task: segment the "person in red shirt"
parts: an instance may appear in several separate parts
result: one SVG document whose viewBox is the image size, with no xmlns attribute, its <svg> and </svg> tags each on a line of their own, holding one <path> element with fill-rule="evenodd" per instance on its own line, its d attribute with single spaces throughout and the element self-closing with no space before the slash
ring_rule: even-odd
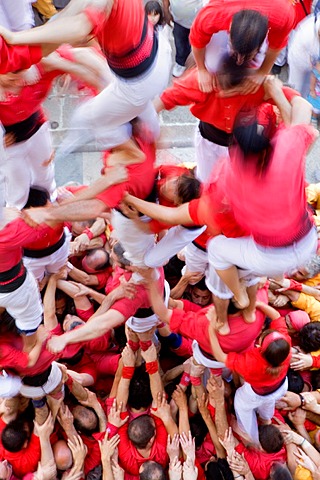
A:
<svg viewBox="0 0 320 480">
<path fill-rule="evenodd" d="M 287 43 L 289 34 L 296 24 L 295 6 L 285 0 L 277 0 L 271 4 L 267 0 L 257 3 L 252 0 L 228 0 L 226 4 L 224 1 L 210 1 L 198 14 L 192 26 L 190 34 L 190 41 L 199 72 L 199 87 L 204 92 L 211 92 L 214 88 L 215 84 L 210 63 L 218 59 L 222 44 L 224 51 L 228 50 L 228 34 L 230 31 L 230 54 L 236 58 L 238 65 L 252 61 L 260 52 L 262 45 L 267 51 L 258 64 L 258 68 L 254 76 L 248 78 L 243 89 L 246 93 L 254 92 L 263 81 L 265 77 L 270 71 L 277 56 L 281 50 Z"/>
<path fill-rule="evenodd" d="M 68 6 L 53 23 L 49 22 L 44 26 L 23 32 L 10 32 L 1 30 L 10 44 L 24 44 L 69 43 L 73 44 L 87 39 L 90 34 L 96 36 L 111 69 L 115 74 L 111 83 L 96 97 L 80 107 L 73 116 L 72 125 L 81 131 L 77 137 L 71 140 L 72 145 L 66 145 L 66 151 L 73 151 L 75 143 L 79 145 L 96 137 L 103 144 L 103 148 L 111 148 L 128 140 L 127 132 L 117 128 L 141 115 L 157 123 L 152 105 L 151 100 L 165 88 L 168 82 L 171 59 L 170 46 L 164 35 L 156 33 L 144 10 L 144 6 L 141 0 L 119 0 L 115 2 L 111 0 L 81 2 L 72 0 Z"/>
<path fill-rule="evenodd" d="M 259 346 L 244 353 L 231 352 L 227 354 L 222 350 L 215 333 L 215 319 L 211 316 L 209 330 L 211 347 L 212 351 L 218 360 L 224 363 L 231 370 L 236 372 L 244 378 L 245 384 L 236 391 L 234 405 L 238 423 L 242 431 L 248 434 L 256 445 L 259 441 L 256 411 L 264 424 L 270 423 L 274 412 L 275 402 L 283 396 L 287 390 L 288 386 L 286 375 L 290 365 L 291 355 L 291 339 L 288 333 L 285 321 L 275 309 L 259 302 L 257 306 L 272 320 L 270 328 L 262 333 L 259 340 Z"/>
</svg>

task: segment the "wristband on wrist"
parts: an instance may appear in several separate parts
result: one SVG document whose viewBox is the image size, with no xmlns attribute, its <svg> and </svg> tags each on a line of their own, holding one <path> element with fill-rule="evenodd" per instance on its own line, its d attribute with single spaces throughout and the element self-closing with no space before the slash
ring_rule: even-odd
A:
<svg viewBox="0 0 320 480">
<path fill-rule="evenodd" d="M 240 474 L 238 475 L 234 475 L 234 478 L 239 478 L 244 476 Z"/>
<path fill-rule="evenodd" d="M 40 408 L 44 407 L 44 406 L 46 403 L 46 397 L 42 397 L 41 399 L 32 399 L 32 403 L 34 408 Z"/>
<path fill-rule="evenodd" d="M 139 342 L 136 342 L 132 340 L 128 340 L 128 342 L 127 342 L 130 347 L 133 351 L 134 352 L 136 352 L 139 348 Z"/>
<path fill-rule="evenodd" d="M 181 379 L 179 383 L 181 384 L 179 385 L 188 386 L 190 383 L 190 376 L 187 372 L 183 372 Z"/>
<path fill-rule="evenodd" d="M 199 377 L 191 376 L 190 374 L 190 380 L 192 385 L 196 386 L 200 386 L 202 382 L 201 383 L 201 378 Z"/>
<path fill-rule="evenodd" d="M 131 379 L 133 376 L 135 369 L 135 367 L 128 366 L 124 366 L 122 370 L 122 375 L 121 373 L 122 378 L 127 379 Z"/>
<path fill-rule="evenodd" d="M 300 408 L 304 408 L 306 401 L 305 403 L 305 399 L 301 393 L 298 393 L 298 394 L 300 398 L 301 403 L 300 404 Z"/>
<path fill-rule="evenodd" d="M 168 325 L 164 322 L 162 322 L 157 325 L 158 330 L 160 328 L 162 328 Z"/>
<path fill-rule="evenodd" d="M 301 447 L 304 443 L 306 441 L 305 437 L 299 445 Z"/>
<path fill-rule="evenodd" d="M 71 390 L 72 390 L 73 383 L 73 379 L 69 374 L 67 380 L 65 383 L 65 385 L 67 385 L 70 391 Z"/>
<path fill-rule="evenodd" d="M 152 345 L 152 341 L 151 340 L 145 341 L 141 341 L 140 339 L 140 347 L 142 351 L 144 351 L 148 350 L 148 348 Z"/>
<path fill-rule="evenodd" d="M 82 234 L 83 233 L 86 234 L 88 236 L 89 240 L 92 240 L 94 237 L 94 235 L 91 230 L 87 227 L 83 230 Z"/>
<path fill-rule="evenodd" d="M 145 364 L 146 366 L 146 372 L 150 375 L 154 374 L 154 373 L 158 372 L 158 362 L 157 360 L 155 361 L 149 362 Z"/>
</svg>

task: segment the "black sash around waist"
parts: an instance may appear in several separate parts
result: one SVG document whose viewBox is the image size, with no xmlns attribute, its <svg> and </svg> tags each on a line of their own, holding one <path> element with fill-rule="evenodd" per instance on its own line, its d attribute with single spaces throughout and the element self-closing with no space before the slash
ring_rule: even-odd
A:
<svg viewBox="0 0 320 480">
<path fill-rule="evenodd" d="M 41 111 L 37 111 L 26 119 L 20 122 L 11 125 L 5 126 L 4 124 L 5 133 L 13 133 L 15 137 L 15 143 L 17 143 L 28 140 L 30 138 L 37 132 L 44 123 L 43 116 Z"/>
<path fill-rule="evenodd" d="M 43 385 L 47 382 L 52 370 L 52 365 L 50 365 L 50 367 L 43 372 L 37 375 L 23 377 L 22 382 L 25 385 L 33 387 L 39 387 Z"/>
<path fill-rule="evenodd" d="M 233 139 L 233 134 L 229 134 L 226 132 L 215 127 L 211 124 L 201 121 L 199 123 L 199 130 L 202 137 L 211 142 L 219 145 L 227 147 L 231 146 Z"/>
<path fill-rule="evenodd" d="M 9 270 L 0 273 L 0 293 L 9 293 L 14 291 L 18 289 L 24 282 L 26 278 L 27 272 L 21 260 L 20 262 Z M 18 274 L 22 271 L 21 275 Z"/>
<path fill-rule="evenodd" d="M 58 242 L 53 245 L 46 248 L 37 250 L 35 249 L 24 249 L 24 253 L 22 254 L 26 257 L 31 258 L 42 258 L 52 254 L 55 252 L 64 244 L 65 240 L 65 234 L 63 231 L 63 234 L 59 240 Z"/>
</svg>

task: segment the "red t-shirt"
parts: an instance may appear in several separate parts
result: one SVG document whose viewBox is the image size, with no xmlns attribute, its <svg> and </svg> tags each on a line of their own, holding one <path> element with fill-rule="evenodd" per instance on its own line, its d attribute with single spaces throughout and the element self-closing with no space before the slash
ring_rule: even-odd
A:
<svg viewBox="0 0 320 480">
<path fill-rule="evenodd" d="M 209 42 L 213 34 L 224 30 L 229 31 L 234 14 L 245 9 L 256 10 L 268 18 L 269 31 L 268 36 L 269 47 L 272 49 L 281 49 L 286 46 L 289 34 L 295 26 L 296 20 L 296 15 L 295 8 L 290 0 L 276 0 L 272 2 L 268 0 L 261 0 L 257 2 L 253 0 L 211 0 L 205 7 L 200 10 L 192 25 L 189 39 L 192 46 L 200 49 L 205 47 Z"/>
<path fill-rule="evenodd" d="M 272 376 L 268 371 L 269 364 L 261 354 L 261 348 L 258 347 L 244 353 L 238 353 L 232 352 L 227 355 L 226 366 L 239 374 L 257 391 L 262 394 L 264 389 L 270 392 L 273 388 L 280 384 L 282 380 L 286 377 L 290 364 L 291 356 L 291 352 L 281 365 L 281 370 L 276 377 Z M 281 317 L 272 321 L 270 325 L 270 328 L 278 331 L 283 334 L 291 347 L 291 339 L 288 334 L 285 319 Z"/>
<path fill-rule="evenodd" d="M 138 46 L 141 39 L 145 15 L 143 4 L 140 0 L 117 0 L 113 5 L 112 9 L 107 19 L 105 12 L 91 7 L 87 8 L 85 12 L 92 25 L 92 33 L 97 37 L 98 41 L 104 52 L 110 55 L 114 55 L 120 57 L 130 52 Z"/>
<path fill-rule="evenodd" d="M 0 442 L 0 460 L 7 460 L 12 466 L 12 470 L 14 475 L 15 475 L 20 479 L 29 473 L 36 471 L 41 457 L 41 451 L 39 439 L 33 432 L 26 448 L 24 448 L 17 452 L 10 452 L 5 449 Z"/>
<path fill-rule="evenodd" d="M 244 112 L 247 111 L 252 112 L 252 110 L 262 103 L 265 93 L 262 85 L 254 94 L 246 95 L 236 95 L 228 97 L 219 96 L 219 92 L 214 91 L 210 93 L 201 92 L 199 88 L 197 69 L 192 69 L 189 73 L 174 81 L 173 85 L 165 90 L 160 97 L 167 111 L 179 106 L 191 105 L 190 110 L 193 115 L 198 119 L 213 125 L 217 128 L 228 133 L 232 133 L 237 115 L 240 111 Z M 284 87 L 283 90 L 286 96 L 289 100 L 294 95 L 300 95 L 289 87 Z"/>
<path fill-rule="evenodd" d="M 49 231 L 53 229 L 44 224 L 33 228 L 26 224 L 22 219 L 19 218 L 7 224 L 1 231 L 0 238 L 0 272 L 6 271 L 18 264 L 22 257 L 23 250 L 22 250 L 25 245 L 31 242 L 37 242 L 47 237 Z"/>
<path fill-rule="evenodd" d="M 144 162 L 127 166 L 128 177 L 127 181 L 117 185 L 114 185 L 99 194 L 96 198 L 102 201 L 108 208 L 114 208 L 118 206 L 126 192 L 127 192 L 141 199 L 145 199 L 151 192 L 153 188 L 155 179 L 154 167 L 155 159 L 155 145 L 148 143 L 137 137 L 133 137 L 137 143 L 139 147 L 146 155 L 146 159 Z M 105 152 L 104 164 L 108 165 L 108 157 L 111 152 Z"/>
<path fill-rule="evenodd" d="M 63 232 L 63 223 L 59 223 L 58 225 L 52 228 L 48 226 L 47 225 L 47 230 L 45 232 L 43 237 L 34 242 L 35 241 L 24 244 L 24 248 L 28 249 L 37 250 L 45 249 L 46 248 L 54 245 L 59 241 L 62 236 Z"/>
<path fill-rule="evenodd" d="M 27 69 L 32 65 L 39 62 L 42 57 L 42 51 L 41 47 L 35 46 L 30 47 L 26 46 L 14 46 L 8 45 L 0 36 L 0 74 L 4 74 L 10 72 L 14 72 L 18 70 L 22 70 Z"/>
<path fill-rule="evenodd" d="M 247 448 L 242 444 L 239 444 L 235 449 L 238 453 L 243 454 L 245 458 L 248 463 L 253 475 L 256 480 L 267 480 L 269 477 L 271 468 L 274 463 L 278 462 L 285 463 L 287 459 L 287 454 L 284 446 L 279 452 L 275 453 L 268 453 L 260 451 L 255 449 Z"/>
<path fill-rule="evenodd" d="M 256 321 L 249 326 L 240 314 L 229 316 L 230 334 L 224 336 L 217 334 L 220 345 L 224 352 L 242 352 L 252 348 L 255 340 L 260 333 L 265 319 L 265 315 L 261 311 L 257 309 L 256 314 Z M 195 312 L 186 312 L 183 310 L 173 309 L 170 321 L 170 331 L 178 333 L 188 338 L 195 339 L 203 350 L 211 354 L 212 353 L 208 330 L 209 326 L 209 321 L 206 316 L 207 312 L 212 305 Z M 257 296 L 258 300 L 268 304 L 267 291 L 267 286 L 257 292 Z"/>
</svg>

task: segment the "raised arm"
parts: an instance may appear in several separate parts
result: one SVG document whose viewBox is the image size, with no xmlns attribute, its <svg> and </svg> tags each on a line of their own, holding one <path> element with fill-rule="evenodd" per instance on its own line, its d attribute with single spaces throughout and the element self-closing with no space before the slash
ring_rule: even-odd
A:
<svg viewBox="0 0 320 480">
<path fill-rule="evenodd" d="M 46 290 L 43 300 L 44 318 L 44 325 L 48 331 L 53 330 L 58 324 L 57 315 L 56 317 L 55 295 L 57 286 L 57 282 L 59 277 L 55 274 L 52 274 L 49 279 Z"/>
</svg>

